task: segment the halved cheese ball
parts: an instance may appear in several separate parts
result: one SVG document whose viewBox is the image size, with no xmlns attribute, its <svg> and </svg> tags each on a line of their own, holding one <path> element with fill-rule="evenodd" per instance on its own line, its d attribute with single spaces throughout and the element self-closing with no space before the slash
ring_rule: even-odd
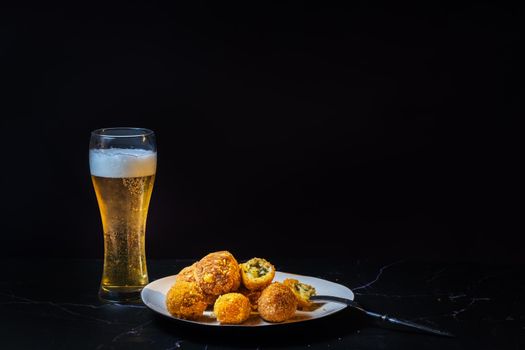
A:
<svg viewBox="0 0 525 350">
<path fill-rule="evenodd" d="M 292 291 L 296 297 L 298 302 L 298 307 L 305 308 L 311 306 L 312 302 L 310 301 L 310 297 L 316 294 L 315 288 L 307 284 L 302 283 L 295 279 L 284 279 L 283 284 L 289 287 Z"/>
<path fill-rule="evenodd" d="M 273 279 L 275 275 L 275 267 L 271 263 L 264 259 L 260 258 L 253 258 L 242 264 L 240 264 L 242 281 L 245 287 L 250 290 L 259 290 L 263 289 L 272 283 Z"/>
</svg>

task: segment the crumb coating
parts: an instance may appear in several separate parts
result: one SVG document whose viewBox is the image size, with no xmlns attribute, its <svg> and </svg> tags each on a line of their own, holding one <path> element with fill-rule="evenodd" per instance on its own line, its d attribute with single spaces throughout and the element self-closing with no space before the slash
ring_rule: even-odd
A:
<svg viewBox="0 0 525 350">
<path fill-rule="evenodd" d="M 195 266 L 194 273 L 195 279 L 199 286 L 205 293 L 213 296 L 217 296 L 237 290 L 240 285 L 240 272 L 238 263 L 231 253 L 227 251 L 220 251 L 218 252 L 210 253 L 197 262 Z"/>
<path fill-rule="evenodd" d="M 239 293 L 228 293 L 220 296 L 216 301 L 214 305 L 214 313 L 221 324 L 239 324 L 245 321 L 249 318 L 251 311 L 251 306 L 250 302 L 247 297 Z"/>
<path fill-rule="evenodd" d="M 261 294 L 262 290 L 250 290 L 246 288 L 242 285 L 238 290 L 237 292 L 242 294 L 248 298 L 250 302 L 253 311 L 256 311 L 258 307 L 258 300 Z"/>
<path fill-rule="evenodd" d="M 166 304 L 168 312 L 172 315 L 179 318 L 194 320 L 201 316 L 206 308 L 207 304 L 202 291 L 196 283 L 179 280 L 169 290 L 166 297 Z"/>
<path fill-rule="evenodd" d="M 177 276 L 177 280 L 183 280 L 187 282 L 196 282 L 194 275 L 194 271 L 196 263 L 195 263 L 190 266 L 187 266 L 182 269 L 178 274 Z"/>
<path fill-rule="evenodd" d="M 190 266 L 185 267 L 181 270 L 177 276 L 177 280 L 183 280 L 183 281 L 196 283 L 195 272 L 196 263 L 195 263 Z M 218 296 L 215 295 L 211 295 L 203 292 L 204 296 L 204 298 L 208 306 L 213 305 Z"/>
<path fill-rule="evenodd" d="M 279 282 L 274 282 L 262 291 L 261 295 L 258 301 L 258 310 L 261 317 L 265 320 L 271 322 L 282 322 L 292 318 L 295 314 L 297 306 L 297 300 L 290 288 Z"/>
</svg>

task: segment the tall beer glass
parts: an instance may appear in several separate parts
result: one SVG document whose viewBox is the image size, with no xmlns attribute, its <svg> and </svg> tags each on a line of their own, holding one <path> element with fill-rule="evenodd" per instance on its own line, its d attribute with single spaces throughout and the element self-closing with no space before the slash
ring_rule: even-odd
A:
<svg viewBox="0 0 525 350">
<path fill-rule="evenodd" d="M 145 231 L 148 209 L 155 179 L 157 158 L 155 135 L 151 130 L 140 128 L 106 128 L 92 131 L 89 152 L 90 171 L 101 215 L 104 235 L 104 265 L 99 295 L 102 299 L 113 302 L 132 302 L 140 299 L 140 291 L 148 282 L 148 277 L 145 254 Z"/>
</svg>

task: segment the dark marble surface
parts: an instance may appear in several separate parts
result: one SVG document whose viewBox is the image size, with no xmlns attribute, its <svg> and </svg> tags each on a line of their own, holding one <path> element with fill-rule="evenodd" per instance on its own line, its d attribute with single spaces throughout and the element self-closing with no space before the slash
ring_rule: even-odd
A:
<svg viewBox="0 0 525 350">
<path fill-rule="evenodd" d="M 452 331 L 457 337 L 451 338 L 400 332 L 374 327 L 347 310 L 320 320 L 287 326 L 268 327 L 248 331 L 190 326 L 160 317 L 142 305 L 119 306 L 102 303 L 96 298 L 101 270 L 101 260 L 2 260 L 4 268 L 0 283 L 0 349 L 215 349 L 219 348 L 258 349 L 269 348 L 356 349 L 525 349 L 525 276 L 523 266 L 503 266 L 468 263 L 445 263 L 405 260 L 380 262 L 361 260 L 273 260 L 279 270 L 315 276 L 343 284 L 351 288 L 359 302 L 370 309 Z M 159 261 L 149 260 L 150 280 L 174 274 L 190 261 Z"/>
</svg>

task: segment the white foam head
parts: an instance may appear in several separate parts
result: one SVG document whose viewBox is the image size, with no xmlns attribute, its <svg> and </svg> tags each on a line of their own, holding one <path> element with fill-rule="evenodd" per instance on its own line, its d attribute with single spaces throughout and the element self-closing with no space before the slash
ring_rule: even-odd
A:
<svg viewBox="0 0 525 350">
<path fill-rule="evenodd" d="M 110 178 L 138 177 L 154 175 L 156 171 L 157 156 L 156 152 L 139 149 L 129 149 L 112 148 L 108 149 L 94 149 L 90 150 L 89 155 L 90 167 L 91 175 Z"/>
</svg>

